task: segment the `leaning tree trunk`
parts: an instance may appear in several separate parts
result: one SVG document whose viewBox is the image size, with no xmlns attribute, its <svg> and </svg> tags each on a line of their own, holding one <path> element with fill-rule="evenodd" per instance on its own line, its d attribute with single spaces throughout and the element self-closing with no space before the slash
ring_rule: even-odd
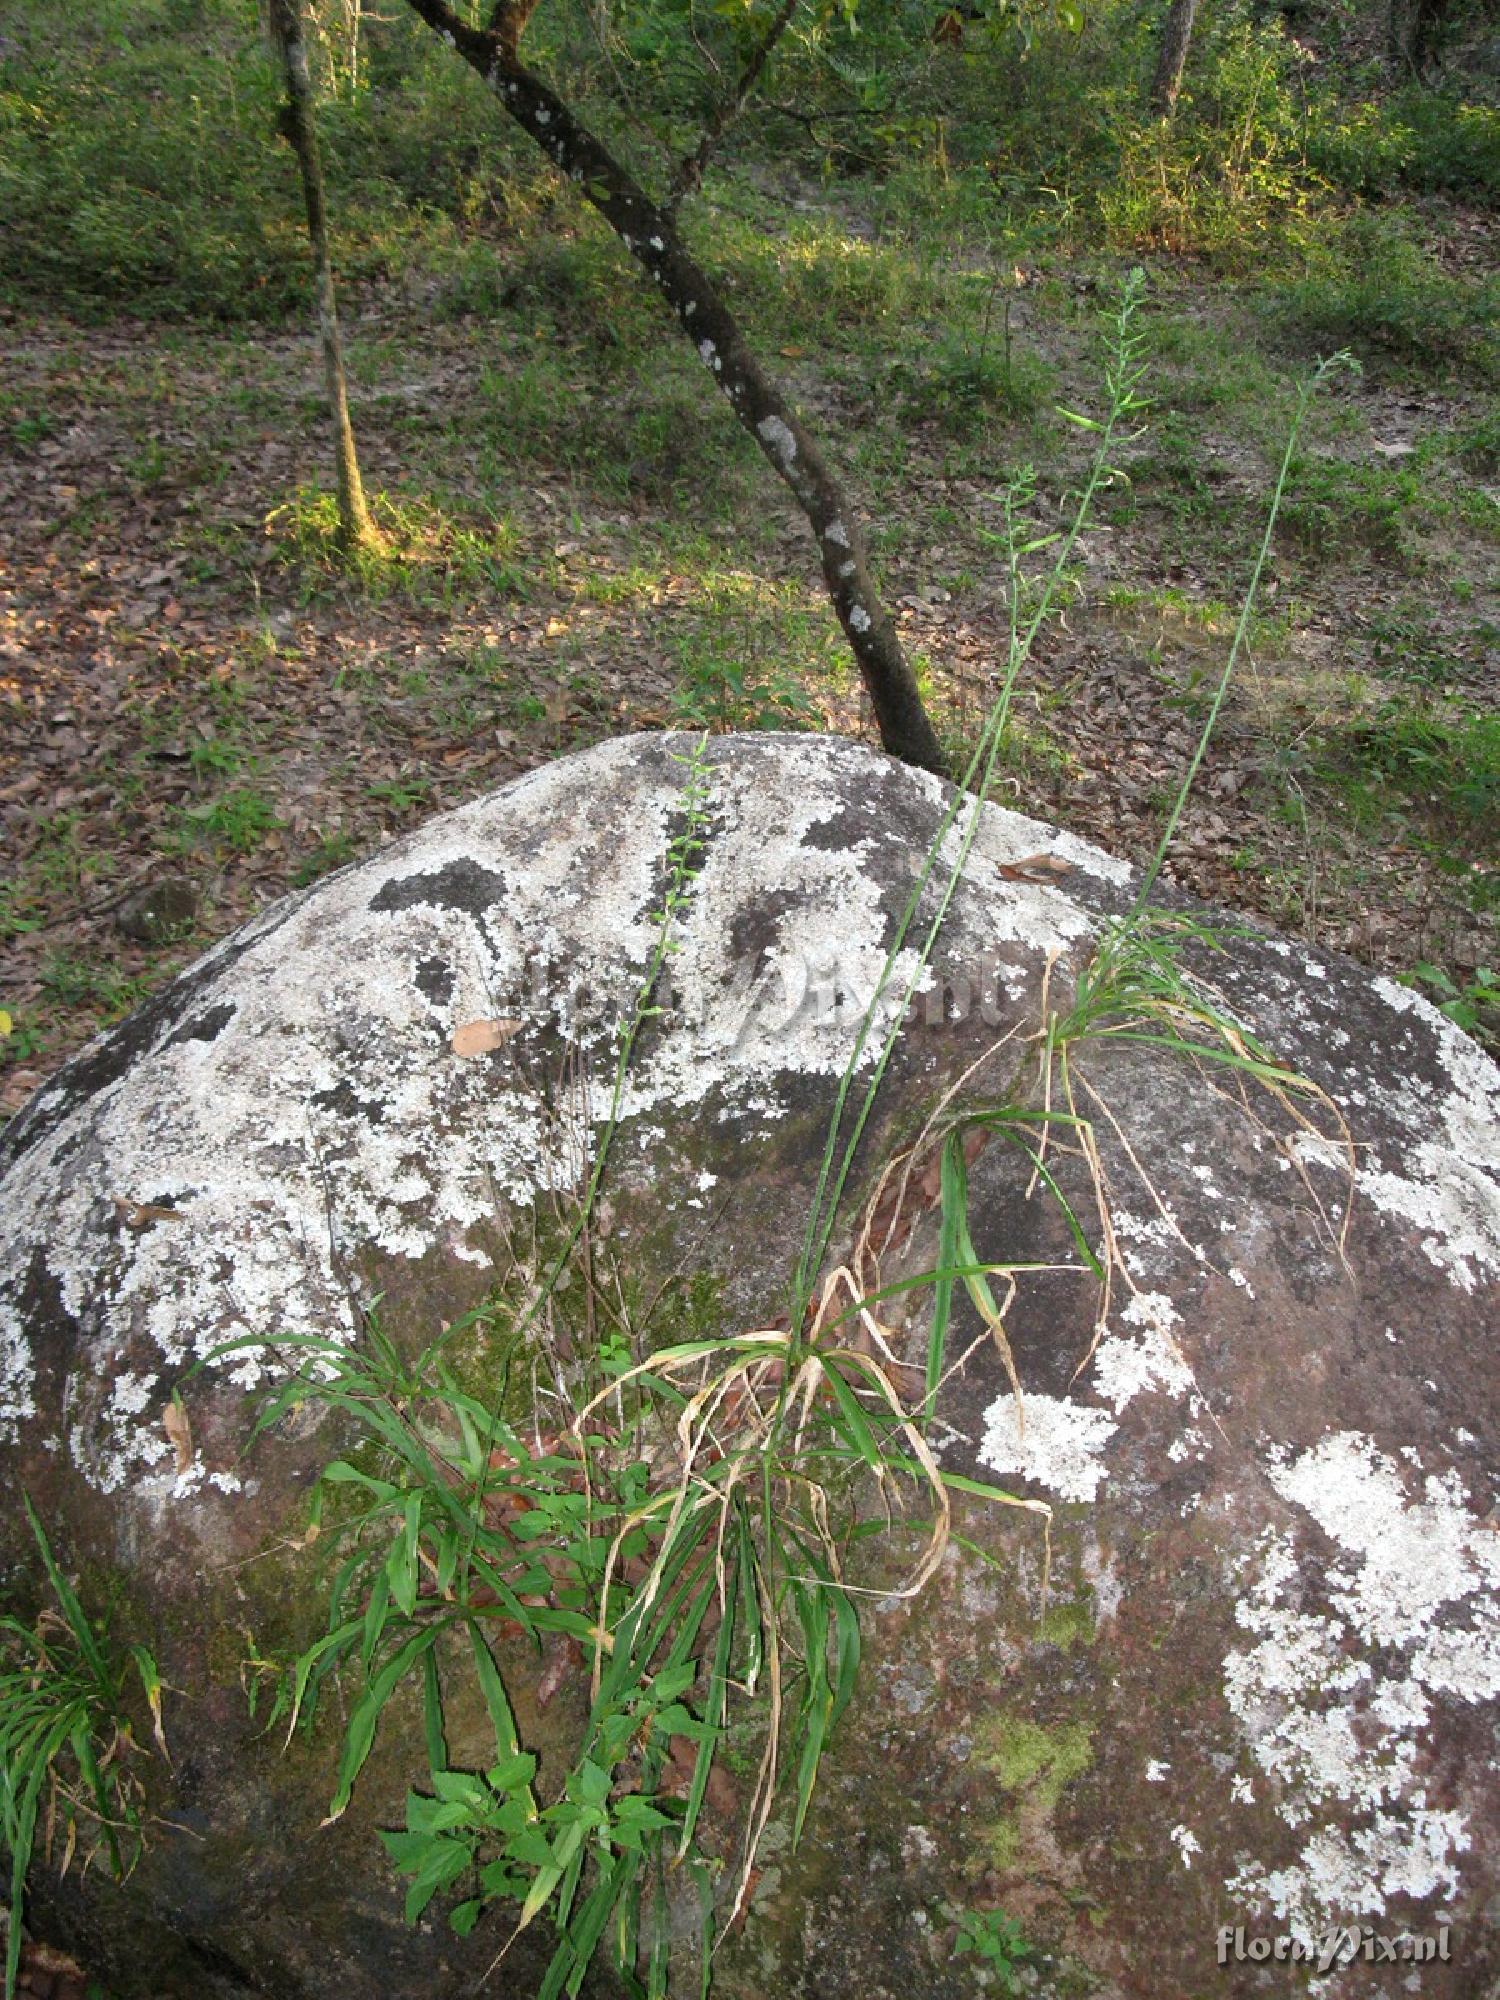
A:
<svg viewBox="0 0 1500 2000">
<path fill-rule="evenodd" d="M 714 284 L 683 246 L 671 210 L 654 202 L 554 92 L 522 63 L 517 43 L 536 0 L 503 0 L 485 31 L 475 29 L 440 0 L 408 0 L 414 11 L 474 68 L 521 127 L 595 207 L 658 289 L 743 426 L 801 506 L 817 539 L 825 583 L 870 695 L 883 747 L 909 763 L 946 775 L 945 760 L 892 621 L 870 574 L 866 545 L 857 518 L 821 451 L 753 354 Z"/>
<path fill-rule="evenodd" d="M 1175 107 L 1183 76 L 1197 8 L 1198 0 L 1172 0 L 1166 19 L 1149 100 L 1151 110 L 1159 116 L 1169 116 Z"/>
<path fill-rule="evenodd" d="M 328 233 L 321 165 L 313 112 L 311 83 L 303 35 L 299 0 L 268 0 L 271 37 L 282 67 L 287 93 L 279 127 L 296 152 L 303 186 L 309 236 L 316 269 L 319 323 L 326 385 L 334 429 L 341 543 L 348 548 L 377 545 L 379 538 L 365 501 L 351 424 Z"/>
</svg>

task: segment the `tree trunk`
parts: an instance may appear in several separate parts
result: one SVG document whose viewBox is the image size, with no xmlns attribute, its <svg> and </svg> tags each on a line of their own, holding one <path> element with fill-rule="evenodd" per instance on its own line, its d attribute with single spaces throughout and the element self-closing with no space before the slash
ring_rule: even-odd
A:
<svg viewBox="0 0 1500 2000">
<path fill-rule="evenodd" d="M 518 53 L 519 32 L 535 0 L 497 9 L 487 31 L 476 30 L 440 0 L 408 0 L 415 12 L 462 56 L 492 88 L 507 111 L 600 213 L 658 289 L 746 430 L 799 503 L 817 538 L 824 580 L 870 696 L 883 746 L 902 760 L 946 776 L 947 766 L 896 631 L 869 572 L 867 548 L 856 517 L 823 453 L 759 364 L 714 285 L 685 249 L 669 211 L 655 203 L 550 88 L 525 67 Z"/>
<path fill-rule="evenodd" d="M 367 509 L 352 432 L 328 234 L 321 164 L 314 121 L 311 84 L 302 29 L 299 0 L 268 0 L 271 37 L 282 67 L 287 93 L 279 128 L 295 150 L 302 179 L 309 235 L 316 271 L 319 324 L 326 386 L 334 430 L 341 543 L 347 548 L 378 546 L 380 538 Z"/>
<path fill-rule="evenodd" d="M 1198 0 L 1171 0 L 1164 27 L 1157 65 L 1151 88 L 1149 101 L 1151 110 L 1159 116 L 1170 116 L 1175 107 L 1186 63 Z"/>
<path fill-rule="evenodd" d="M 1434 57 L 1438 33 L 1447 10 L 1448 0 L 1390 0 L 1389 19 L 1389 55 L 1393 67 L 1407 71 L 1419 78 L 1424 78 Z"/>
</svg>

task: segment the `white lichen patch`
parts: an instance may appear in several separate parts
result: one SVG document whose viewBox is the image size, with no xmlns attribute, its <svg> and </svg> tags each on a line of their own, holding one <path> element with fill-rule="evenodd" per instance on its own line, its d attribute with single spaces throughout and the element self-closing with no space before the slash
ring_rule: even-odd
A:
<svg viewBox="0 0 1500 2000">
<path fill-rule="evenodd" d="M 1474 1516 L 1457 1476 L 1427 1476 L 1414 1494 L 1409 1479 L 1364 1436 L 1342 1431 L 1294 1458 L 1273 1453 L 1267 1472 L 1277 1491 L 1321 1530 L 1335 1550 L 1319 1583 L 1308 1570 L 1306 1530 L 1265 1535 L 1236 1618 L 1253 1643 L 1225 1659 L 1225 1693 L 1259 1767 L 1274 1782 L 1277 1811 L 1304 1836 L 1297 1863 L 1273 1871 L 1249 1861 L 1226 1885 L 1306 1939 L 1331 1922 L 1382 1913 L 1394 1895 L 1426 1898 L 1453 1893 L 1470 1833 L 1461 1813 L 1432 1806 L 1423 1779 L 1426 1743 L 1439 1701 L 1479 1702 L 1500 1694 L 1500 1533 Z"/>
<path fill-rule="evenodd" d="M 1033 1480 L 1058 1499 L 1084 1502 L 1094 1500 L 1106 1476 L 1104 1450 L 1118 1427 L 1107 1411 L 1066 1399 L 1026 1394 L 1019 1410 L 1014 1395 L 1007 1392 L 985 1414 L 985 1434 L 979 1448 L 979 1458 L 996 1473 Z"/>
<path fill-rule="evenodd" d="M 1177 1341 L 1175 1331 L 1183 1322 L 1166 1294 L 1135 1292 L 1118 1315 L 1122 1324 L 1139 1330 L 1141 1337 L 1133 1339 L 1110 1333 L 1101 1338 L 1094 1354 L 1092 1375 L 1093 1385 L 1118 1413 L 1141 1392 L 1156 1389 L 1178 1398 L 1194 1389 L 1194 1378 Z"/>
<path fill-rule="evenodd" d="M 29 1342 L 24 1324 L 12 1304 L 0 1292 L 0 1437 L 15 1437 L 21 1423 L 35 1414 L 34 1371 Z"/>
<path fill-rule="evenodd" d="M 1500 1274 L 1500 1070 L 1469 1037 L 1421 996 L 1383 976 L 1372 981 L 1373 991 L 1395 1014 L 1408 1016 L 1429 1031 L 1444 1084 L 1440 1089 L 1416 1088 L 1388 1058 L 1360 1070 L 1351 1056 L 1351 1072 L 1336 1093 L 1362 1129 L 1378 1116 L 1387 1136 L 1379 1153 L 1360 1152 L 1355 1193 L 1379 1211 L 1414 1225 L 1429 1260 L 1467 1293 Z M 1348 1156 L 1342 1148 L 1301 1135 L 1295 1149 L 1305 1164 L 1348 1176 Z"/>
<path fill-rule="evenodd" d="M 1111 1213 L 1111 1228 L 1121 1257 L 1128 1271 L 1135 1277 L 1145 1280 L 1160 1280 L 1177 1267 L 1181 1245 L 1179 1233 L 1167 1219 L 1159 1214 L 1142 1217 L 1123 1207 L 1116 1206 Z"/>
<path fill-rule="evenodd" d="M 795 437 L 786 422 L 778 416 L 771 415 L 762 419 L 756 426 L 757 434 L 778 459 L 784 471 L 789 470 L 798 455 Z"/>
</svg>

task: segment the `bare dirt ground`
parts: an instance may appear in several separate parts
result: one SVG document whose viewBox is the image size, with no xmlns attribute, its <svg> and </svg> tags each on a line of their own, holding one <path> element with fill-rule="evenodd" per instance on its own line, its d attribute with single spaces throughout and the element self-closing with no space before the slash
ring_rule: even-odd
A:
<svg viewBox="0 0 1500 2000">
<path fill-rule="evenodd" d="M 696 508 L 670 447 L 609 486 L 568 464 L 456 458 L 444 420 L 482 364 L 517 382 L 521 365 L 473 323 L 422 326 L 411 305 L 388 299 L 351 314 L 364 377 L 355 412 L 369 488 L 442 500 L 403 517 L 401 558 L 375 579 L 341 580 L 321 559 L 298 486 L 321 472 L 324 444 L 314 359 L 303 337 L 31 320 L 6 328 L 8 431 L 0 431 L 0 1000 L 16 1023 L 0 1078 L 0 1115 L 8 1115 L 84 1040 L 266 902 L 430 815 L 588 741 L 633 729 L 754 722 L 835 728 L 873 740 L 866 708 L 822 601 L 804 529 L 757 466 L 738 466 L 719 511 Z M 1440 793 L 1396 792 L 1378 769 L 1342 794 L 1325 746 L 1350 719 L 1411 695 L 1410 658 L 1441 655 L 1444 686 L 1484 713 L 1500 693 L 1486 589 L 1495 536 L 1465 516 L 1381 513 L 1372 505 L 1307 513 L 1274 555 L 1263 617 L 1172 855 L 1172 874 L 1196 892 L 1397 973 L 1430 959 L 1463 980 L 1497 959 L 1495 905 L 1474 887 L 1493 859 Z M 1230 642 L 1232 594 L 1265 493 L 1264 453 L 1211 408 L 1197 414 L 1193 456 L 1174 461 L 1170 437 L 1139 440 L 1081 549 L 1077 586 L 1027 672 L 1003 799 L 1139 858 L 1150 853 Z M 872 510 L 889 598 L 947 727 L 967 733 L 992 696 L 1004 646 L 993 475 L 918 422 L 893 459 L 860 461 L 850 482 Z M 1347 392 L 1317 451 L 1379 479 L 1481 407 L 1473 397 L 1374 378 Z M 854 374 L 821 378 L 791 350 L 785 366 L 842 450 L 870 429 L 869 394 Z M 142 922 L 139 892 L 169 878 L 184 885 L 175 923 Z M 1066 380 L 1079 339 L 1060 321 L 1053 347 Z M 595 391 L 562 372 L 560 394 L 579 403 Z M 1066 487 L 1067 440 L 1043 472 Z"/>
</svg>

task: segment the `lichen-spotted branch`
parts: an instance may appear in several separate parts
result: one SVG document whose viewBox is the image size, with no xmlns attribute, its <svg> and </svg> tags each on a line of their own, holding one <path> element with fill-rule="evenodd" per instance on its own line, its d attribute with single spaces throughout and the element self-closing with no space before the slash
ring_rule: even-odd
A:
<svg viewBox="0 0 1500 2000">
<path fill-rule="evenodd" d="M 524 65 L 517 45 L 529 8 L 501 7 L 489 29 L 475 29 L 440 0 L 408 0 L 414 11 L 485 80 L 510 115 L 598 211 L 658 290 L 746 430 L 800 505 L 816 537 L 825 584 L 870 696 L 883 746 L 897 758 L 943 774 L 947 765 L 898 635 L 871 575 L 863 533 L 839 482 L 819 447 L 753 354 L 716 287 L 682 243 L 669 210 L 654 201 L 547 84 Z"/>
</svg>

